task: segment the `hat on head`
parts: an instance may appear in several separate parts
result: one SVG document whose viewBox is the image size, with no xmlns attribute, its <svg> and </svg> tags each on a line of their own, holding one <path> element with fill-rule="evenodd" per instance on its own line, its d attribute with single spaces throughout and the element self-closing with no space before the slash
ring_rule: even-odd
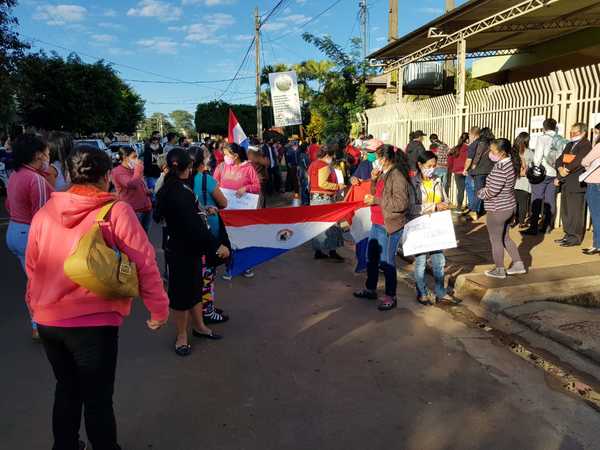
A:
<svg viewBox="0 0 600 450">
<path fill-rule="evenodd" d="M 384 145 L 384 142 L 378 139 L 371 139 L 367 141 L 366 146 L 366 150 L 369 152 L 374 152 L 379 148 Z"/>
</svg>

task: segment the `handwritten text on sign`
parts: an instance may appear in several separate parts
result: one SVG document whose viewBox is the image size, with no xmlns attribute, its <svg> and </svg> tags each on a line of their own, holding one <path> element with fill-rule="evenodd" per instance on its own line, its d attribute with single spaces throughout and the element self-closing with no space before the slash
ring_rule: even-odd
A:
<svg viewBox="0 0 600 450">
<path fill-rule="evenodd" d="M 257 209 L 259 199 L 259 195 L 255 194 L 247 193 L 240 197 L 236 196 L 236 191 L 231 189 L 221 188 L 221 190 L 228 201 L 228 205 L 226 209 L 231 210 L 240 210 Z"/>
<path fill-rule="evenodd" d="M 425 215 L 411 221 L 405 225 L 402 241 L 403 243 L 403 254 L 407 256 L 425 253 L 458 247 L 450 210 L 429 215 Z"/>
</svg>

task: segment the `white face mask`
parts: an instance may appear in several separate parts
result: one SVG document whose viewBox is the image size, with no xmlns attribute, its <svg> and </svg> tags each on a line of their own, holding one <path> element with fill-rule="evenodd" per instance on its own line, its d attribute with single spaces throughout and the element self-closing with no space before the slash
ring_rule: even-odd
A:
<svg viewBox="0 0 600 450">
<path fill-rule="evenodd" d="M 137 160 L 135 159 L 131 159 L 133 160 L 129 160 L 128 163 L 129 168 L 134 169 L 137 164 Z"/>
<path fill-rule="evenodd" d="M 428 179 L 432 178 L 433 174 L 434 174 L 435 168 L 422 168 L 421 171 L 423 177 Z"/>
<path fill-rule="evenodd" d="M 378 171 L 384 170 L 383 169 L 383 164 L 382 160 L 378 159 L 373 162 L 373 168 Z"/>
</svg>

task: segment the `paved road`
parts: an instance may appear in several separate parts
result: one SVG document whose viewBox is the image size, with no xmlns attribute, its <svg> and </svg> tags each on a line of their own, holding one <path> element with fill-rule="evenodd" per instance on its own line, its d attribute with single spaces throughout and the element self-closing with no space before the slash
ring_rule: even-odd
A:
<svg viewBox="0 0 600 450">
<path fill-rule="evenodd" d="M 362 283 L 362 277 L 353 275 L 351 266 L 311 261 L 309 249 L 299 249 L 257 269 L 255 279 L 218 284 L 219 303 L 232 314 L 232 321 L 218 328 L 227 338 L 217 343 L 195 342 L 193 356 L 181 360 L 172 353 L 173 327 L 152 334 L 144 328 L 145 313 L 138 303 L 122 330 L 115 400 L 121 441 L 125 450 L 313 450 L 453 450 L 571 450 L 600 448 L 600 414 L 547 384 L 543 373 L 492 342 L 484 332 L 467 328 L 440 310 L 417 307 L 409 290 L 400 286 L 400 308 L 392 313 L 379 313 L 373 305 L 350 298 L 351 289 Z M 50 413 L 53 384 L 49 366 L 39 345 L 29 342 L 25 308 L 21 300 L 25 279 L 4 246 L 4 229 L 0 229 L 1 294 L 3 310 L 0 319 L 1 386 L 0 449 L 50 449 Z"/>
</svg>

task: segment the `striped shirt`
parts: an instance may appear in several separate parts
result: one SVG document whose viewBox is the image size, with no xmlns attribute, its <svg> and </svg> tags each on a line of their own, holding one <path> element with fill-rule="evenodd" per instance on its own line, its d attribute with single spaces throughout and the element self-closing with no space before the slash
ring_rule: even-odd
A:
<svg viewBox="0 0 600 450">
<path fill-rule="evenodd" d="M 488 211 L 501 211 L 510 210 L 516 208 L 515 191 L 516 176 L 514 170 L 511 158 L 508 157 L 496 163 L 486 181 L 486 186 L 478 192 L 478 197 L 485 201 L 485 209 Z"/>
</svg>

